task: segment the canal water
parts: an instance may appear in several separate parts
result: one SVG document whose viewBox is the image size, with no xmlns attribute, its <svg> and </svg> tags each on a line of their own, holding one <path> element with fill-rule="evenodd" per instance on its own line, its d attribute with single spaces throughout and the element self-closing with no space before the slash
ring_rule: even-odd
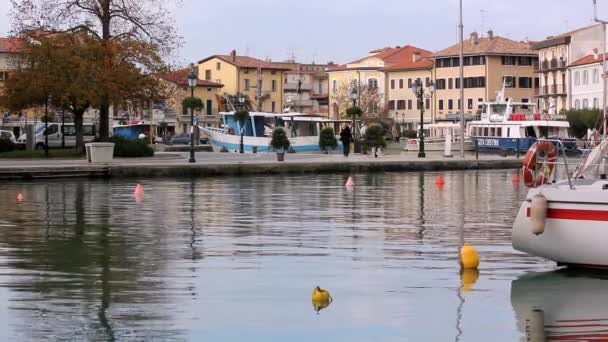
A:
<svg viewBox="0 0 608 342">
<path fill-rule="evenodd" d="M 552 263 L 512 250 L 509 229 L 528 189 L 512 182 L 513 171 L 442 172 L 446 184 L 441 188 L 434 183 L 438 173 L 386 173 L 354 175 L 354 188 L 345 188 L 343 175 L 272 176 L 204 179 L 76 180 L 0 183 L 0 341 L 92 340 L 97 341 L 492 341 L 526 341 L 552 332 L 529 332 L 529 316 L 543 309 L 547 322 L 557 309 L 568 311 L 559 298 L 586 294 L 588 287 L 606 289 L 606 280 L 590 275 L 572 275 L 557 271 Z M 461 240 L 476 246 L 481 257 L 479 273 L 460 274 L 457 253 Z M 330 290 L 334 302 L 318 313 L 312 307 L 311 294 L 315 285 Z M 133 196 L 136 182 L 143 184 L 144 196 Z M 560 288 L 562 279 L 576 284 Z M 17 203 L 16 194 L 22 193 L 25 201 Z"/>
</svg>

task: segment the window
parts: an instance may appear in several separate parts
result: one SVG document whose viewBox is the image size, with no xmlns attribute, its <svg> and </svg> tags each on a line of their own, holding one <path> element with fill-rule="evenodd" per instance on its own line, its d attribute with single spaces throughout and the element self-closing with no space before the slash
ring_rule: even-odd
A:
<svg viewBox="0 0 608 342">
<path fill-rule="evenodd" d="M 453 110 L 453 101 L 454 100 L 450 99 L 448 101 L 448 110 Z"/>
<path fill-rule="evenodd" d="M 412 100 L 410 100 L 412 99 L 408 100 L 408 108 L 410 111 L 413 107 L 412 104 Z"/>
<path fill-rule="evenodd" d="M 404 81 L 403 79 L 399 79 L 399 89 L 403 89 L 404 85 Z"/>
<path fill-rule="evenodd" d="M 530 57 L 518 57 L 518 64 L 521 66 L 528 66 L 532 65 L 532 58 Z"/>
<path fill-rule="evenodd" d="M 271 103 L 271 112 L 274 113 L 276 112 L 276 103 L 277 102 L 273 101 Z"/>
<path fill-rule="evenodd" d="M 460 89 L 460 78 L 456 78 L 455 81 L 455 87 L 456 89 Z"/>
<path fill-rule="evenodd" d="M 529 99 L 525 98 L 524 98 L 520 101 L 524 103 L 529 103 Z M 527 109 L 530 107 L 526 105 L 522 105 L 522 109 L 528 110 Z"/>
<path fill-rule="evenodd" d="M 515 88 L 515 78 L 512 76 L 504 76 L 503 79 L 504 85 L 505 83 L 506 88 Z"/>
<path fill-rule="evenodd" d="M 208 115 L 212 115 L 213 113 L 212 114 L 212 109 L 213 105 L 212 100 L 207 100 L 206 103 L 206 114 Z"/>
<path fill-rule="evenodd" d="M 272 80 L 271 83 L 271 91 L 274 92 L 277 90 L 277 84 L 276 80 Z"/>
<path fill-rule="evenodd" d="M 216 64 L 216 70 L 221 70 L 221 64 L 222 63 L 218 62 Z"/>
<path fill-rule="evenodd" d="M 537 77 L 534 80 L 534 86 L 535 88 L 539 88 L 540 86 L 540 79 L 541 78 Z"/>
<path fill-rule="evenodd" d="M 586 69 L 583 73 L 583 85 L 587 85 L 589 82 L 589 75 L 587 70 Z"/>
<path fill-rule="evenodd" d="M 59 129 L 59 126 L 57 125 L 50 125 L 45 132 L 46 135 L 50 135 L 58 133 Z"/>
<path fill-rule="evenodd" d="M 416 109 L 419 110 L 420 110 L 422 100 L 421 99 L 417 99 L 416 102 Z"/>
<path fill-rule="evenodd" d="M 337 80 L 333 80 L 332 85 L 333 94 L 334 93 L 338 92 L 337 91 Z"/>
<path fill-rule="evenodd" d="M 580 85 L 580 73 L 581 72 L 577 71 L 575 73 L 575 80 L 574 82 L 576 86 Z"/>
<path fill-rule="evenodd" d="M 410 78 L 408 78 L 408 88 L 412 88 L 412 79 Z"/>
<path fill-rule="evenodd" d="M 477 106 L 479 110 L 482 110 L 483 108 L 483 98 L 478 98 L 477 101 Z"/>
<path fill-rule="evenodd" d="M 212 80 L 211 70 L 205 70 L 205 80 L 210 81 Z"/>
<path fill-rule="evenodd" d="M 402 110 L 406 109 L 406 104 L 405 100 L 398 100 L 397 103 L 397 108 L 398 110 Z"/>
<path fill-rule="evenodd" d="M 368 87 L 369 89 L 374 90 L 378 89 L 378 80 L 375 78 L 372 78 L 368 79 Z"/>
<path fill-rule="evenodd" d="M 512 56 L 502 56 L 502 64 L 505 65 L 516 65 L 516 57 Z"/>
<path fill-rule="evenodd" d="M 430 79 L 431 78 L 427 77 L 425 79 L 425 87 L 429 87 L 430 83 Z"/>
<path fill-rule="evenodd" d="M 575 100 L 575 109 L 581 109 L 580 104 L 580 100 L 576 99 L 578 100 Z"/>
<path fill-rule="evenodd" d="M 439 110 L 443 110 L 444 108 L 444 100 L 439 100 L 438 103 L 438 108 Z"/>
<path fill-rule="evenodd" d="M 583 109 L 587 109 L 589 107 L 589 103 L 588 99 L 583 99 L 582 104 Z"/>
<path fill-rule="evenodd" d="M 599 102 L 599 98 L 594 98 L 593 101 L 593 108 L 597 109 L 600 108 Z"/>
<path fill-rule="evenodd" d="M 595 84 L 599 83 L 599 71 L 596 67 L 594 70 L 593 68 L 593 83 Z"/>
<path fill-rule="evenodd" d="M 4 71 L 0 71 L 0 81 L 3 81 L 8 79 L 8 72 Z"/>
<path fill-rule="evenodd" d="M 244 91 L 249 91 L 250 89 L 250 80 L 248 79 L 244 79 Z"/>
<path fill-rule="evenodd" d="M 390 87 L 391 89 L 395 89 L 395 81 L 396 80 L 392 79 L 390 81 Z"/>
<path fill-rule="evenodd" d="M 519 88 L 532 88 L 532 78 L 530 77 L 519 77 Z"/>
<path fill-rule="evenodd" d="M 444 79 L 437 79 L 436 82 L 436 89 L 440 90 L 441 89 L 445 89 L 446 87 L 446 80 Z"/>
<path fill-rule="evenodd" d="M 426 110 L 430 110 L 430 99 L 426 99 L 425 104 L 425 108 Z"/>
<path fill-rule="evenodd" d="M 388 100 L 388 109 L 390 110 L 394 110 L 395 108 L 395 102 L 394 100 L 390 100 L 389 102 Z"/>
<path fill-rule="evenodd" d="M 457 106 L 458 110 L 461 110 L 461 101 L 462 100 L 458 99 L 458 108 Z"/>
<path fill-rule="evenodd" d="M 468 99 L 467 100 L 467 109 L 472 110 L 473 108 L 473 100 L 474 99 L 470 98 Z"/>
<path fill-rule="evenodd" d="M 453 89 L 453 80 L 454 79 L 450 78 L 448 80 L 448 89 Z"/>
</svg>

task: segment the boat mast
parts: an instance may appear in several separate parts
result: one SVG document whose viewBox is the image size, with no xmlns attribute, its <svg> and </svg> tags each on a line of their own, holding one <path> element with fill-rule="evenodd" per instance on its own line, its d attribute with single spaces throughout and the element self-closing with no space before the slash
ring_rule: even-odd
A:
<svg viewBox="0 0 608 342">
<path fill-rule="evenodd" d="M 594 21 L 602 24 L 603 34 L 603 39 L 602 44 L 603 48 L 602 53 L 602 61 L 603 73 L 602 77 L 603 83 L 603 133 L 603 139 L 607 138 L 606 137 L 607 119 L 608 119 L 607 112 L 607 92 L 606 75 L 607 71 L 606 60 L 606 42 L 607 36 L 606 21 L 598 19 L 597 14 L 597 0 L 593 0 Z"/>
<path fill-rule="evenodd" d="M 465 129 L 464 106 L 464 72 L 463 59 L 464 52 L 463 35 L 463 25 L 462 4 L 462 0 L 459 0 L 459 16 L 460 22 L 459 26 L 460 44 L 459 66 L 460 70 L 460 99 L 461 121 L 461 131 L 460 151 L 462 158 L 466 157 L 464 156 L 464 133 Z"/>
</svg>

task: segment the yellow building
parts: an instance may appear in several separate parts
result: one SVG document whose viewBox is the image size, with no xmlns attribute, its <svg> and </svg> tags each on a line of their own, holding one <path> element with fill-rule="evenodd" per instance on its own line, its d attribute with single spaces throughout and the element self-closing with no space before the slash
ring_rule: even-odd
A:
<svg viewBox="0 0 608 342">
<path fill-rule="evenodd" d="M 368 56 L 343 65 L 334 66 L 328 69 L 330 93 L 330 112 L 333 117 L 337 117 L 343 114 L 352 103 L 353 98 L 364 111 L 366 115 L 380 115 L 387 112 L 385 108 L 388 104 L 387 99 L 387 76 L 385 72 L 385 68 L 402 63 L 417 62 L 430 54 L 428 51 L 411 46 L 396 46 L 371 51 Z"/>
<path fill-rule="evenodd" d="M 529 42 L 520 42 L 493 35 L 493 31 L 489 31 L 487 37 L 481 39 L 475 31 L 464 43 L 464 98 L 465 104 L 463 112 L 470 115 L 481 113 L 482 103 L 495 100 L 496 94 L 502 87 L 504 80 L 507 84 L 505 96 L 517 102 L 535 102 L 534 94 L 539 82 L 535 72 L 538 59 Z M 460 83 L 459 58 L 460 44 L 456 44 L 432 55 L 431 58 L 435 61 L 436 107 L 436 120 L 455 118 L 451 114 L 461 113 L 460 98 Z"/>
<path fill-rule="evenodd" d="M 198 67 L 199 79 L 224 85 L 222 91 L 227 94 L 234 95 L 242 93 L 248 96 L 256 110 L 260 111 L 278 113 L 282 112 L 283 96 L 283 73 L 289 69 L 279 63 L 274 63 L 246 56 L 240 56 L 233 50 L 230 55 L 214 55 L 200 61 Z"/>
<path fill-rule="evenodd" d="M 182 106 L 182 100 L 192 95 L 191 90 L 188 86 L 188 75 L 191 70 L 187 68 L 178 70 L 168 75 L 165 79 L 171 82 L 173 89 L 171 89 L 171 98 L 166 103 L 165 115 L 172 117 L 175 116 L 176 123 L 175 126 L 175 133 L 189 133 L 191 119 L 189 113 L 184 112 Z M 220 95 L 223 85 L 218 83 L 198 79 L 197 85 L 194 89 L 194 96 L 200 98 L 203 103 L 203 110 L 195 114 L 198 118 L 198 124 L 203 126 L 220 127 L 219 105 L 216 97 Z"/>
<path fill-rule="evenodd" d="M 421 108 L 417 98 L 412 89 L 412 85 L 416 80 L 420 80 L 426 88 L 434 78 L 433 61 L 427 58 L 418 59 L 414 54 L 413 58 L 381 69 L 386 73 L 387 105 L 388 115 L 404 129 L 416 129 L 420 119 Z M 424 121 L 429 123 L 435 109 L 433 97 L 424 98 Z"/>
</svg>

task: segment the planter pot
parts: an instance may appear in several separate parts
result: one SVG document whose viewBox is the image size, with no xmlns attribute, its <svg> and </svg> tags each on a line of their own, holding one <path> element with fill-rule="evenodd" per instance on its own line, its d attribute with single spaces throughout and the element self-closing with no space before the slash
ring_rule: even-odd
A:
<svg viewBox="0 0 608 342">
<path fill-rule="evenodd" d="M 284 160 L 285 153 L 283 152 L 277 152 L 277 159 L 279 162 L 283 162 Z"/>
<path fill-rule="evenodd" d="M 114 143 L 86 143 L 85 146 L 88 161 L 94 163 L 108 163 L 112 162 L 113 158 Z"/>
</svg>

